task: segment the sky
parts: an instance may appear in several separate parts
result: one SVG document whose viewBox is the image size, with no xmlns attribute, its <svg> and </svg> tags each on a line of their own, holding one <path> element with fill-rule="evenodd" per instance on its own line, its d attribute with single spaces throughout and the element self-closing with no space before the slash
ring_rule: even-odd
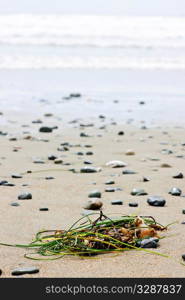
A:
<svg viewBox="0 0 185 300">
<path fill-rule="evenodd" d="M 51 13 L 74 14 L 81 14 L 116 15 L 131 15 L 166 16 L 185 16 L 185 0 L 0 0 L 0 13 L 26 13 L 47 14 Z"/>
</svg>

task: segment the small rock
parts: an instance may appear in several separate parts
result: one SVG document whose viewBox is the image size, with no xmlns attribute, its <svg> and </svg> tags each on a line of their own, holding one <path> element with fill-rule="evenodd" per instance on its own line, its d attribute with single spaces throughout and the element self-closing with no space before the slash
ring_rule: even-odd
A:
<svg viewBox="0 0 185 300">
<path fill-rule="evenodd" d="M 130 202 L 129 205 L 129 207 L 138 207 L 138 203 L 134 202 Z"/>
<path fill-rule="evenodd" d="M 111 203 L 113 205 L 123 205 L 123 201 L 121 200 L 112 200 Z"/>
<path fill-rule="evenodd" d="M 54 163 L 57 164 L 62 164 L 63 162 L 63 160 L 59 158 L 58 158 L 54 160 Z"/>
<path fill-rule="evenodd" d="M 19 200 L 23 200 L 32 199 L 32 194 L 30 193 L 22 193 L 24 194 L 20 194 L 18 197 Z"/>
<path fill-rule="evenodd" d="M 137 242 L 137 246 L 141 247 L 142 248 L 157 248 L 158 244 L 158 241 L 160 241 L 156 238 L 148 238 L 150 239 L 145 239 L 141 241 Z"/>
<path fill-rule="evenodd" d="M 115 192 L 116 189 L 114 188 L 109 188 L 111 187 L 107 188 L 106 187 L 105 192 Z"/>
<path fill-rule="evenodd" d="M 127 165 L 125 162 L 116 160 L 112 160 L 114 161 L 110 161 L 106 163 L 106 166 L 109 166 L 113 168 L 126 167 Z"/>
<path fill-rule="evenodd" d="M 129 170 L 124 170 L 123 169 L 122 174 L 126 175 L 130 175 L 137 174 L 135 171 Z"/>
<path fill-rule="evenodd" d="M 86 203 L 88 204 L 85 204 L 83 208 L 89 210 L 99 210 L 103 205 L 103 203 L 98 199 L 92 199 L 94 200 L 90 200 Z"/>
<path fill-rule="evenodd" d="M 147 199 L 147 203 L 151 206 L 155 206 L 162 207 L 166 204 L 166 200 L 163 198 L 159 196 L 152 196 Z"/>
<path fill-rule="evenodd" d="M 149 178 L 145 177 L 143 177 L 143 182 L 149 182 L 151 180 Z"/>
<path fill-rule="evenodd" d="M 110 185 L 115 184 L 115 181 L 110 180 L 104 183 L 107 185 Z"/>
<path fill-rule="evenodd" d="M 88 164 L 88 165 L 92 164 L 92 162 L 88 160 L 86 160 L 85 159 L 84 164 Z"/>
<path fill-rule="evenodd" d="M 49 209 L 47 208 L 39 208 L 39 211 L 49 211 Z"/>
<path fill-rule="evenodd" d="M 172 166 L 170 164 L 166 163 L 163 163 L 159 166 L 162 168 L 171 168 Z"/>
<path fill-rule="evenodd" d="M 173 176 L 173 178 L 178 179 L 182 179 L 184 177 L 183 172 L 182 174 L 181 172 Z"/>
<path fill-rule="evenodd" d="M 51 176 L 48 176 L 44 178 L 47 180 L 51 180 L 55 179 L 55 178 Z"/>
<path fill-rule="evenodd" d="M 169 195 L 170 194 L 174 196 L 180 196 L 182 192 L 179 188 L 174 187 L 169 191 Z"/>
<path fill-rule="evenodd" d="M 123 136 L 124 135 L 124 131 L 119 131 L 118 134 L 119 136 Z"/>
<path fill-rule="evenodd" d="M 101 198 L 101 192 L 97 190 L 90 192 L 88 196 L 90 198 Z"/>
<path fill-rule="evenodd" d="M 135 152 L 134 151 L 129 149 L 129 151 L 128 149 L 125 153 L 125 155 L 130 156 L 136 155 L 135 154 Z"/>
<path fill-rule="evenodd" d="M 47 133 L 51 133 L 53 130 L 53 128 L 44 126 L 42 127 L 40 127 L 39 132 Z"/>
<path fill-rule="evenodd" d="M 39 269 L 35 267 L 24 267 L 22 268 L 18 268 L 12 271 L 12 275 L 15 276 L 17 276 L 27 274 L 34 274 L 39 272 Z"/>
<path fill-rule="evenodd" d="M 80 171 L 82 173 L 96 173 L 101 171 L 101 168 L 96 168 L 92 166 L 90 167 L 91 166 L 86 167 L 88 166 L 81 168 Z"/>
<path fill-rule="evenodd" d="M 182 212 L 182 214 L 185 214 L 185 209 L 183 209 Z"/>
<path fill-rule="evenodd" d="M 11 204 L 10 202 L 10 205 L 16 207 L 20 206 L 20 204 L 16 202 L 12 202 Z"/>
<path fill-rule="evenodd" d="M 22 177 L 22 176 L 18 174 L 14 174 L 10 177 L 17 179 L 23 178 Z"/>
<path fill-rule="evenodd" d="M 135 196 L 139 196 L 148 195 L 147 192 L 144 191 L 146 190 L 134 188 L 131 193 L 131 195 Z"/>
<path fill-rule="evenodd" d="M 53 160 L 57 159 L 57 156 L 53 155 L 49 155 L 48 158 L 48 160 Z"/>
</svg>

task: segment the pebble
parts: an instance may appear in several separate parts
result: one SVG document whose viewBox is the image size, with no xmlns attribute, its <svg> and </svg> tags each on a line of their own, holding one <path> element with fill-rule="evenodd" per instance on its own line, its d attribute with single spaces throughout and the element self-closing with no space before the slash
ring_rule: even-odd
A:
<svg viewBox="0 0 185 300">
<path fill-rule="evenodd" d="M 115 184 L 115 181 L 110 180 L 105 182 L 106 185 L 110 185 Z"/>
<path fill-rule="evenodd" d="M 119 136 L 123 136 L 125 134 L 124 131 L 119 131 L 118 134 Z"/>
<path fill-rule="evenodd" d="M 58 158 L 54 160 L 54 163 L 57 164 L 62 164 L 63 162 L 63 160 L 59 158 Z"/>
<path fill-rule="evenodd" d="M 131 195 L 135 196 L 139 196 L 148 195 L 147 192 L 146 193 L 144 189 L 139 189 L 135 188 L 131 191 Z"/>
<path fill-rule="evenodd" d="M 143 177 L 143 182 L 149 182 L 151 180 L 149 178 L 145 177 Z"/>
<path fill-rule="evenodd" d="M 129 149 L 129 151 L 128 149 L 125 153 L 125 155 L 130 156 L 136 155 L 135 154 L 135 152 L 134 151 Z"/>
<path fill-rule="evenodd" d="M 48 160 L 53 160 L 57 159 L 57 156 L 53 155 L 49 155 L 48 158 Z"/>
<path fill-rule="evenodd" d="M 37 159 L 33 161 L 33 163 L 38 164 L 45 164 L 45 161 L 40 159 Z"/>
<path fill-rule="evenodd" d="M 50 180 L 55 179 L 55 178 L 51 176 L 49 176 L 45 177 L 46 180 Z"/>
<path fill-rule="evenodd" d="M 109 166 L 113 168 L 126 167 L 127 165 L 128 164 L 122 161 L 116 160 L 112 160 L 114 161 L 110 161 L 106 163 L 106 166 Z"/>
<path fill-rule="evenodd" d="M 137 245 L 142 248 L 157 248 L 158 244 L 158 241 L 160 241 L 156 238 L 148 238 L 150 239 L 145 239 L 141 241 L 137 242 Z"/>
<path fill-rule="evenodd" d="M 86 167 L 88 166 L 81 168 L 80 171 L 82 173 L 96 173 L 101 171 L 101 168 L 98 167 L 98 168 L 92 166 L 90 167 L 91 166 Z"/>
<path fill-rule="evenodd" d="M 185 209 L 183 209 L 182 212 L 182 214 L 185 214 Z"/>
<path fill-rule="evenodd" d="M 116 188 L 109 188 L 111 187 L 107 188 L 106 187 L 105 192 L 115 192 L 116 190 Z"/>
<path fill-rule="evenodd" d="M 161 207 L 165 206 L 166 202 L 167 201 L 163 198 L 159 196 L 151 196 L 147 199 L 147 203 L 151 206 L 156 206 Z"/>
<path fill-rule="evenodd" d="M 32 194 L 30 193 L 22 193 L 24 194 L 20 194 L 18 197 L 19 201 L 20 200 L 32 199 Z"/>
<path fill-rule="evenodd" d="M 39 208 L 39 211 L 49 211 L 49 209 L 47 208 Z"/>
<path fill-rule="evenodd" d="M 18 174 L 14 174 L 10 176 L 13 178 L 18 179 L 22 178 L 22 176 Z"/>
<path fill-rule="evenodd" d="M 183 172 L 182 174 L 181 172 L 173 176 L 173 178 L 178 179 L 182 179 L 184 177 Z"/>
<path fill-rule="evenodd" d="M 97 190 L 93 190 L 95 191 L 90 192 L 88 196 L 90 198 L 101 198 L 101 192 Z"/>
<path fill-rule="evenodd" d="M 170 194 L 174 196 L 180 196 L 182 192 L 181 189 L 174 187 L 169 191 L 169 195 Z"/>
<path fill-rule="evenodd" d="M 137 174 L 135 171 L 129 170 L 124 170 L 123 169 L 122 174 L 126 175 L 130 175 Z"/>
<path fill-rule="evenodd" d="M 129 207 L 138 207 L 138 203 L 134 202 L 130 202 L 129 205 Z"/>
<path fill-rule="evenodd" d="M 11 204 L 10 202 L 10 205 L 16 207 L 20 206 L 20 204 L 16 202 L 12 202 Z"/>
<path fill-rule="evenodd" d="M 123 205 L 123 201 L 121 200 L 112 200 L 111 203 L 113 205 Z"/>
<path fill-rule="evenodd" d="M 159 166 L 162 168 L 171 168 L 172 166 L 170 164 L 166 163 L 163 163 Z"/>
<path fill-rule="evenodd" d="M 84 164 L 88 164 L 88 165 L 92 164 L 92 162 L 88 160 L 86 160 L 85 159 Z"/>
<path fill-rule="evenodd" d="M 44 126 L 42 126 L 41 128 L 40 126 L 39 132 L 48 133 L 52 132 L 53 130 L 53 128 Z"/>
<path fill-rule="evenodd" d="M 12 275 L 15 276 L 17 276 L 27 274 L 34 274 L 39 272 L 39 269 L 36 267 L 24 267 L 22 268 L 18 268 L 12 271 Z"/>
<path fill-rule="evenodd" d="M 103 203 L 98 199 L 92 199 L 94 200 L 89 200 L 84 206 L 83 208 L 89 210 L 99 210 L 103 205 Z"/>
<path fill-rule="evenodd" d="M 185 254 L 183 254 L 182 257 L 183 260 L 185 260 Z"/>
</svg>

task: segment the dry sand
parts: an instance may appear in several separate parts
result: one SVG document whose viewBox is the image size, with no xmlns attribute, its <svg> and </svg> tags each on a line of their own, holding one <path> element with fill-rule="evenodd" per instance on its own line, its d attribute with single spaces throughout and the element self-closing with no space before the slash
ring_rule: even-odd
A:
<svg viewBox="0 0 185 300">
<path fill-rule="evenodd" d="M 129 126 L 107 125 L 105 130 L 94 127 L 79 129 L 78 123 L 68 127 L 60 127 L 52 133 L 39 133 L 38 128 L 43 124 L 29 125 L 30 127 L 18 130 L 10 128 L 14 136 L 18 136 L 16 141 L 9 141 L 11 135 L 0 136 L 0 179 L 15 183 L 14 187 L 0 186 L 0 216 L 1 220 L 0 233 L 0 241 L 5 243 L 20 244 L 29 243 L 40 229 L 65 229 L 81 216 L 83 204 L 88 200 L 88 192 L 97 189 L 102 192 L 103 212 L 110 215 L 114 213 L 126 214 L 151 215 L 155 217 L 157 221 L 165 225 L 177 221 L 165 234 L 167 238 L 160 240 L 160 246 L 157 251 L 171 256 L 172 258 L 166 258 L 137 251 L 130 251 L 117 256 L 109 255 L 103 255 L 95 259 L 81 259 L 77 257 L 67 257 L 54 261 L 31 261 L 24 258 L 24 254 L 29 250 L 0 246 L 0 267 L 3 277 L 11 277 L 11 271 L 20 266 L 39 266 L 40 272 L 34 275 L 26 275 L 22 277 L 177 277 L 185 277 L 185 267 L 180 264 L 181 256 L 185 251 L 185 234 L 184 225 L 180 222 L 185 221 L 185 217 L 182 213 L 182 209 L 185 209 L 185 197 L 173 197 L 167 193 L 173 187 L 179 187 L 185 193 L 184 179 L 173 179 L 172 176 L 179 172 L 185 173 L 185 147 L 181 145 L 184 141 L 184 128 L 166 128 L 140 129 Z M 152 207 L 147 204 L 147 196 L 131 196 L 130 192 L 134 188 L 144 188 L 151 195 L 159 195 L 164 196 L 167 202 L 165 207 Z M 88 159 L 93 162 L 93 166 L 102 167 L 102 172 L 91 174 L 73 173 L 67 170 L 74 167 L 77 172 L 84 166 L 84 159 Z M 114 168 L 104 166 L 106 162 L 117 159 L 129 163 L 127 168 L 136 171 L 136 175 L 122 175 L 123 168 L 112 169 Z M 111 179 L 115 181 L 115 186 L 124 190 L 111 193 L 105 192 L 105 182 Z M 63 159 L 64 163 L 70 162 L 71 166 L 57 165 L 47 159 L 49 154 L 55 154 Z M 56 151 L 62 142 L 67 142 L 76 146 L 65 152 Z M 18 195 L 25 191 L 32 192 L 33 200 L 17 200 Z M 124 201 L 122 206 L 111 206 L 110 201 L 118 198 Z M 90 156 L 80 156 L 75 154 L 79 152 L 93 151 L 94 155 Z M 45 164 L 36 164 L 32 162 L 35 157 L 45 160 Z M 24 174 L 22 179 L 12 179 L 11 175 L 16 173 Z M 135 155 L 131 156 L 124 155 L 128 148 L 135 150 Z M 130 201 L 138 202 L 139 206 L 135 208 L 127 206 Z M 161 149 L 171 149 L 173 154 L 162 154 Z M 172 168 L 160 168 L 161 163 L 169 163 Z M 81 130 L 92 137 L 79 137 Z M 144 175 L 152 179 L 148 182 L 141 182 Z M 39 211 L 39 207 L 48 207 L 49 211 L 43 212 Z M 10 202 L 17 202 L 21 205 L 17 207 L 11 206 Z M 55 180 L 46 180 L 45 176 L 54 176 Z M 35 139 L 23 139 L 29 134 Z M 126 133 L 122 136 L 117 135 L 120 130 Z M 18 151 L 14 153 L 13 148 L 18 146 Z M 85 148 L 88 143 L 93 148 Z M 31 170 L 32 174 L 27 174 L 27 170 Z M 23 130 L 31 133 L 23 134 Z M 22 184 L 29 184 L 23 188 Z M 47 138 L 49 142 L 42 141 Z M 168 144 L 160 144 L 164 141 Z M 184 157 L 176 157 L 180 154 Z M 150 160 L 156 158 L 160 160 Z"/>
</svg>

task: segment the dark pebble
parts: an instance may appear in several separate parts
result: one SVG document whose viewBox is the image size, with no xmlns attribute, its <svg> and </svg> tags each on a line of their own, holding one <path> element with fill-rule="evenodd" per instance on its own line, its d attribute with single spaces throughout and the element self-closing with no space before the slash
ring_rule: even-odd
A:
<svg viewBox="0 0 185 300">
<path fill-rule="evenodd" d="M 127 175 L 131 175 L 136 174 L 136 172 L 131 170 L 126 170 L 122 171 L 122 174 Z"/>
<path fill-rule="evenodd" d="M 107 188 L 106 187 L 105 192 L 115 192 L 115 188 Z"/>
<path fill-rule="evenodd" d="M 179 174 L 173 176 L 173 178 L 177 179 L 181 179 L 185 176 L 182 175 L 184 174 L 180 172 L 181 173 L 177 173 Z"/>
<path fill-rule="evenodd" d="M 169 192 L 169 194 L 171 194 L 173 196 L 180 196 L 182 192 L 179 188 L 178 188 L 173 187 Z"/>
<path fill-rule="evenodd" d="M 53 128 L 44 126 L 42 127 L 40 127 L 39 132 L 49 133 L 53 131 Z"/>
<path fill-rule="evenodd" d="M 39 269 L 35 267 L 25 267 L 23 268 L 18 268 L 12 271 L 12 275 L 15 276 L 17 276 L 27 274 L 34 274 L 39 272 Z"/>
<path fill-rule="evenodd" d="M 138 189 L 134 188 L 131 193 L 131 195 L 136 196 L 140 196 L 147 195 L 147 193 L 142 189 Z"/>
<path fill-rule="evenodd" d="M 23 178 L 22 177 L 22 176 L 18 174 L 14 174 L 10 177 L 17 179 Z"/>
<path fill-rule="evenodd" d="M 115 181 L 110 180 L 104 183 L 107 185 L 110 185 L 115 184 Z"/>
<path fill-rule="evenodd" d="M 166 200 L 163 198 L 159 196 L 152 196 L 147 199 L 147 203 L 151 206 L 163 207 L 166 203 Z"/>
<path fill-rule="evenodd" d="M 129 205 L 129 207 L 138 207 L 138 203 L 134 202 L 130 202 Z"/>
<path fill-rule="evenodd" d="M 54 177 L 50 176 L 44 178 L 47 180 L 49 180 L 56 179 Z"/>
<path fill-rule="evenodd" d="M 22 193 L 24 194 L 20 194 L 18 197 L 19 201 L 20 200 L 32 199 L 32 194 L 30 193 Z"/>
<path fill-rule="evenodd" d="M 113 205 L 123 205 L 123 201 L 121 200 L 112 200 L 111 203 Z"/>
<path fill-rule="evenodd" d="M 97 190 L 90 192 L 88 196 L 90 198 L 101 198 L 101 192 Z"/>
<path fill-rule="evenodd" d="M 53 160 L 57 159 L 57 156 L 53 155 L 49 155 L 48 158 L 48 160 Z"/>
<path fill-rule="evenodd" d="M 20 206 L 20 204 L 16 202 L 12 202 L 11 204 L 10 202 L 10 205 L 16 207 Z"/>
<path fill-rule="evenodd" d="M 124 135 L 124 131 L 119 131 L 118 134 L 119 135 L 123 136 Z"/>
<path fill-rule="evenodd" d="M 49 209 L 47 208 L 39 208 L 39 211 L 49 211 Z"/>
<path fill-rule="evenodd" d="M 145 239 L 141 241 L 137 242 L 137 246 L 141 247 L 142 248 L 157 248 L 158 246 L 158 239 L 156 238 L 148 238 L 150 239 Z"/>
<path fill-rule="evenodd" d="M 182 214 L 185 214 L 185 209 L 183 209 L 182 212 Z"/>
</svg>

